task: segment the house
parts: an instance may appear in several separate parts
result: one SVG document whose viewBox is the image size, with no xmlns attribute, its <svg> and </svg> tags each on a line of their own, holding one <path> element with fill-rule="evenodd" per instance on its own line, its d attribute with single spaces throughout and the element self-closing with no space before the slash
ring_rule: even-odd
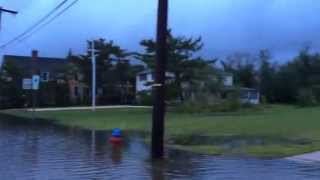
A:
<svg viewBox="0 0 320 180">
<path fill-rule="evenodd" d="M 226 87 L 232 87 L 234 85 L 233 81 L 234 77 L 233 79 L 233 74 L 224 72 L 221 73 L 222 81 L 223 85 Z"/>
<path fill-rule="evenodd" d="M 155 79 L 153 71 L 149 70 L 145 70 L 145 71 L 138 73 L 136 77 L 136 92 L 149 91 L 152 89 L 152 84 L 154 83 L 154 79 Z M 233 85 L 233 75 L 230 73 L 222 73 L 222 81 L 224 86 L 227 87 L 232 87 Z M 167 81 L 169 81 L 175 78 L 175 76 L 173 73 L 167 72 L 166 73 L 166 77 Z"/>
<path fill-rule="evenodd" d="M 257 89 L 241 87 L 239 88 L 235 87 L 234 82 L 234 77 L 232 73 L 224 72 L 225 71 L 220 71 L 220 76 L 223 87 L 225 94 L 228 94 L 237 91 L 239 91 L 240 95 L 240 101 L 243 103 L 255 104 L 259 104 L 260 102 L 260 94 L 258 90 Z M 145 71 L 138 73 L 136 77 L 136 91 L 137 93 L 142 92 L 149 92 L 152 90 L 152 86 L 154 82 L 154 75 L 153 71 L 149 70 L 145 70 Z M 172 81 L 175 77 L 173 73 L 167 72 L 166 71 L 166 75 L 167 81 Z M 185 96 L 192 96 L 190 92 L 184 92 Z M 183 84 L 183 88 L 186 89 L 190 86 L 187 84 Z M 218 78 L 213 78 L 216 79 Z"/>
<path fill-rule="evenodd" d="M 83 100 L 88 93 L 88 88 L 85 84 L 81 82 L 81 73 L 77 72 L 76 74 L 75 72 L 69 73 L 68 71 L 72 63 L 66 59 L 58 58 L 38 57 L 38 51 L 33 50 L 31 57 L 27 56 L 4 55 L 3 59 L 3 63 L 2 67 L 9 64 L 17 69 L 21 75 L 20 77 L 7 77 L 9 81 L 18 82 L 16 86 L 21 89 L 24 87 L 22 87 L 23 79 L 30 79 L 35 74 L 40 75 L 40 88 L 38 93 L 39 99 L 39 104 L 47 106 L 50 105 L 55 105 L 59 104 L 58 99 L 65 98 L 65 102 L 75 104 Z M 27 95 L 30 94 L 30 90 L 23 90 L 25 96 L 29 96 Z M 29 104 L 31 102 L 25 102 Z"/>
<path fill-rule="evenodd" d="M 136 75 L 136 92 L 150 91 L 152 90 L 152 86 L 155 80 L 155 76 L 153 71 L 149 70 L 144 70 L 146 71 L 141 72 Z M 167 82 L 170 82 L 175 77 L 173 73 L 167 72 L 166 71 L 166 76 Z"/>
<path fill-rule="evenodd" d="M 239 88 L 234 86 L 234 79 L 233 74 L 223 72 L 222 75 L 222 79 L 224 87 L 225 94 L 228 94 L 237 91 L 239 91 L 240 97 L 240 102 L 244 104 L 252 104 L 256 105 L 260 104 L 260 93 L 257 89 L 251 88 L 241 87 Z"/>
<path fill-rule="evenodd" d="M 241 103 L 248 104 L 252 104 L 256 105 L 260 104 L 260 94 L 258 90 L 257 89 L 249 88 L 240 88 L 240 99 Z"/>
</svg>

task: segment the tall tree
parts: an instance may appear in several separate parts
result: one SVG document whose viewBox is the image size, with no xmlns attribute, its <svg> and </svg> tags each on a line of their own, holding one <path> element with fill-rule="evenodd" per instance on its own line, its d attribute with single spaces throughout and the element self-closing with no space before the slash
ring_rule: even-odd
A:
<svg viewBox="0 0 320 180">
<path fill-rule="evenodd" d="M 117 104 L 132 103 L 134 99 L 135 93 L 135 78 L 137 73 L 143 69 L 143 65 L 135 65 L 131 64 L 130 59 L 130 53 L 123 49 L 112 41 L 107 41 L 103 39 L 94 40 L 95 45 L 96 57 L 97 88 L 98 89 L 102 89 L 103 93 L 100 97 L 98 103 L 109 104 Z M 74 64 L 78 65 L 73 67 L 75 68 L 79 67 L 81 72 L 84 74 L 84 82 L 89 86 L 91 86 L 92 76 L 91 53 L 92 41 L 88 41 L 88 54 L 79 56 L 69 56 L 69 58 Z"/>
<path fill-rule="evenodd" d="M 6 61 L 1 68 L 0 73 L 0 86 L 1 84 L 0 93 L 0 98 L 2 98 L 2 106 L 0 103 L 0 106 L 5 107 L 21 107 L 24 105 L 25 101 L 22 89 L 22 81 L 24 70 L 18 67 L 13 63 L 10 61 Z"/>
<path fill-rule="evenodd" d="M 198 80 L 202 78 L 203 74 L 200 73 L 200 69 L 206 67 L 210 66 L 211 61 L 206 61 L 199 57 L 196 57 L 196 53 L 202 49 L 203 45 L 201 37 L 196 38 L 181 36 L 175 37 L 168 31 L 168 56 L 167 71 L 172 73 L 175 75 L 174 84 L 173 84 L 176 88 L 180 99 L 182 102 L 185 98 L 183 94 L 183 84 Z M 144 40 L 140 43 L 143 47 L 145 52 L 143 54 L 137 53 L 136 57 L 146 64 L 152 71 L 155 67 L 155 62 L 156 42 L 151 39 L 147 39 L 149 40 Z M 198 70 L 197 73 L 195 73 L 196 69 Z"/>
<path fill-rule="evenodd" d="M 301 50 L 298 56 L 291 61 L 287 63 L 280 66 L 276 72 L 276 75 L 273 80 L 275 83 L 275 88 L 276 88 L 274 93 L 277 101 L 280 102 L 292 103 L 293 102 L 301 101 L 308 104 L 308 100 L 313 105 L 317 98 L 320 103 L 320 70 L 320 56 L 318 53 L 312 54 L 308 47 Z"/>
<path fill-rule="evenodd" d="M 119 59 L 121 60 L 118 60 L 111 72 L 112 72 L 114 80 L 114 84 L 115 86 L 114 88 L 120 98 L 120 102 L 121 104 L 125 104 L 132 103 L 135 97 L 135 88 L 136 74 L 144 69 L 143 65 L 133 65 L 127 60 Z"/>
<path fill-rule="evenodd" d="M 265 97 L 268 102 L 273 102 L 274 100 L 274 84 L 273 80 L 275 75 L 275 70 L 274 68 L 269 61 L 270 61 L 271 56 L 269 51 L 265 49 L 266 50 L 261 50 L 259 54 L 260 59 L 259 78 L 260 82 L 259 83 L 260 93 Z"/>
<path fill-rule="evenodd" d="M 250 88 L 257 88 L 258 84 L 257 75 L 256 68 L 255 70 L 257 60 L 255 57 L 250 54 L 246 53 L 235 53 L 235 54 L 228 56 L 225 61 L 221 61 L 224 71 L 232 73 L 234 77 L 235 83 L 236 85 L 245 87 Z"/>
</svg>

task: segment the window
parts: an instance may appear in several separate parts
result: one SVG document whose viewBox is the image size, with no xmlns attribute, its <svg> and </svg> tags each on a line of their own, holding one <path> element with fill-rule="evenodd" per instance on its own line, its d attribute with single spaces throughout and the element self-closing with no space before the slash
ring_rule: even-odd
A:
<svg viewBox="0 0 320 180">
<path fill-rule="evenodd" d="M 77 81 L 79 80 L 77 72 L 75 75 L 74 73 L 74 80 Z"/>
<path fill-rule="evenodd" d="M 156 75 L 155 73 L 152 73 L 152 80 L 153 82 L 156 78 L 155 79 Z"/>
<path fill-rule="evenodd" d="M 79 89 L 76 85 L 74 88 L 74 94 L 77 98 L 79 95 Z"/>
<path fill-rule="evenodd" d="M 42 72 L 41 75 L 41 81 L 44 82 L 48 82 L 49 80 L 49 72 Z"/>
<path fill-rule="evenodd" d="M 241 90 L 240 94 L 240 98 L 243 99 L 248 99 L 249 97 L 249 92 L 246 90 Z"/>
<path fill-rule="evenodd" d="M 141 81 L 146 81 L 147 79 L 147 74 L 146 73 L 139 75 L 140 82 Z"/>
<path fill-rule="evenodd" d="M 252 99 L 258 99 L 258 92 L 256 91 L 250 91 L 250 93 L 249 98 Z"/>
</svg>

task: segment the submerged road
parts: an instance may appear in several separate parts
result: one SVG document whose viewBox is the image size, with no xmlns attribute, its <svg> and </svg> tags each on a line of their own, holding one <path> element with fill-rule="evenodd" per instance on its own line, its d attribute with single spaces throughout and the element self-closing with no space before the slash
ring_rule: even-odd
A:
<svg viewBox="0 0 320 180">
<path fill-rule="evenodd" d="M 290 160 L 300 162 L 320 162 L 320 151 L 318 151 L 316 152 L 303 154 L 299 155 L 286 158 L 288 160 Z"/>
</svg>

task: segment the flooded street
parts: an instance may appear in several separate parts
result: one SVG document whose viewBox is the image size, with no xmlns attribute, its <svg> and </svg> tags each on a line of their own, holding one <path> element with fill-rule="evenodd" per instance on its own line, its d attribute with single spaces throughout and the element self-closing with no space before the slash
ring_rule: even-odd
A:
<svg viewBox="0 0 320 180">
<path fill-rule="evenodd" d="M 109 132 L 96 132 L 62 127 L 46 124 L 19 123 L 14 121 L 7 121 L 3 118 L 0 122 L 0 180 L 56 180 L 101 179 L 195 179 L 251 179 L 268 180 L 279 179 L 283 180 L 320 179 L 320 163 L 301 163 L 285 160 L 261 160 L 250 158 L 244 158 L 218 157 L 203 155 L 199 155 L 178 151 L 170 150 L 166 152 L 166 160 L 154 162 L 150 160 L 149 146 L 143 142 L 142 135 L 131 133 L 130 135 L 126 134 L 125 143 L 122 147 L 114 147 L 108 143 Z"/>
</svg>

